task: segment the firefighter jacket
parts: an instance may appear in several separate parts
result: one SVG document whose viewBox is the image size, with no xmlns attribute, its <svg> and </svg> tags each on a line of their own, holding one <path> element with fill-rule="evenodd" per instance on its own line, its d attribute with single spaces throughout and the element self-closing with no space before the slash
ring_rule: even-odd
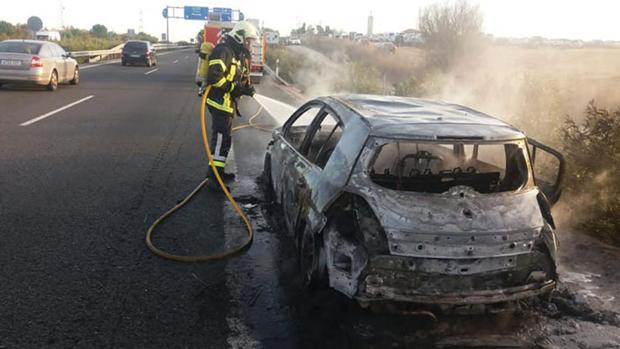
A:
<svg viewBox="0 0 620 349">
<path fill-rule="evenodd" d="M 243 55 L 243 46 L 236 43 L 233 39 L 227 38 L 225 41 L 215 46 L 209 58 L 209 64 L 207 76 L 207 83 L 212 86 L 207 99 L 207 104 L 212 107 L 230 114 L 234 114 L 234 102 L 231 96 L 236 86 L 241 83 L 243 71 L 245 66 Z"/>
</svg>

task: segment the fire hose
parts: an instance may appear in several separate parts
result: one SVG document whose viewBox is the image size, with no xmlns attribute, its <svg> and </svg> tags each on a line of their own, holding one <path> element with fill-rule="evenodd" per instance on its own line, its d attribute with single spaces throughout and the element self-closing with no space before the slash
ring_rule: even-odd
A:
<svg viewBox="0 0 620 349">
<path fill-rule="evenodd" d="M 247 237 L 243 243 L 227 251 L 208 255 L 177 255 L 163 250 L 155 246 L 152 241 L 154 233 L 158 225 L 167 219 L 184 206 L 207 184 L 209 179 L 206 178 L 180 202 L 155 220 L 146 233 L 146 244 L 151 251 L 156 255 L 166 259 L 181 262 L 199 262 L 223 259 L 233 256 L 245 250 L 253 242 L 253 228 L 250 221 L 239 205 L 233 197 L 224 183 L 214 162 L 207 135 L 205 116 L 206 112 L 206 99 L 212 86 L 208 86 L 203 95 L 201 101 L 201 125 L 203 145 L 212 170 L 223 192 L 246 227 L 247 233 Z M 253 122 L 263 109 L 261 105 L 258 110 L 249 120 L 247 124 L 241 125 L 233 128 L 232 132 L 246 128 L 253 128 L 265 131 L 272 131 Z"/>
</svg>

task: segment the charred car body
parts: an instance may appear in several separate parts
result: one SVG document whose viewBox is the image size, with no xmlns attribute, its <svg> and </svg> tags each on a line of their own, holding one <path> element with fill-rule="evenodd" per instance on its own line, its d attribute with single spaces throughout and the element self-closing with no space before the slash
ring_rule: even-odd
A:
<svg viewBox="0 0 620 349">
<path fill-rule="evenodd" d="M 282 209 L 287 228 L 295 237 L 303 277 L 308 286 L 325 281 L 333 288 L 365 305 L 377 301 L 448 305 L 485 304 L 507 302 L 546 294 L 554 288 L 557 279 L 555 226 L 549 208 L 559 199 L 564 165 L 562 154 L 527 137 L 523 133 L 502 121 L 463 106 L 427 100 L 379 96 L 352 95 L 316 99 L 299 108 L 281 129 L 274 131 L 265 159 L 265 174 L 267 186 Z"/>
</svg>

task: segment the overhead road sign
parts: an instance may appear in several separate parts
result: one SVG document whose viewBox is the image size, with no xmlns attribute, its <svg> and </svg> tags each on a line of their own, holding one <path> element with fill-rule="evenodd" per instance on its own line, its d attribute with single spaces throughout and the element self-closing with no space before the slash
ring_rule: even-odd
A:
<svg viewBox="0 0 620 349">
<path fill-rule="evenodd" d="M 203 7 L 185 6 L 184 9 L 184 18 L 188 20 L 207 20 L 208 18 L 209 12 L 209 8 L 207 7 Z"/>
</svg>

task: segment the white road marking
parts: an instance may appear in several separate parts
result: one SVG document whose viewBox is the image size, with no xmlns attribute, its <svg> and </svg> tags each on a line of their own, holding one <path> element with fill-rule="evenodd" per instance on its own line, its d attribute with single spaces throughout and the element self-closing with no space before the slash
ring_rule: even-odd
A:
<svg viewBox="0 0 620 349">
<path fill-rule="evenodd" d="M 150 71 L 146 72 L 145 71 L 145 75 L 148 75 L 155 72 L 159 70 L 159 68 L 157 68 Z"/>
<path fill-rule="evenodd" d="M 21 124 L 19 125 L 22 126 L 28 126 L 51 116 L 67 109 L 84 102 L 93 98 L 94 94 L 89 96 L 81 99 L 65 106 L 52 111 L 38 117 L 32 119 Z"/>
<path fill-rule="evenodd" d="M 178 63 L 178 60 L 176 60 L 172 63 L 174 64 Z"/>
</svg>

